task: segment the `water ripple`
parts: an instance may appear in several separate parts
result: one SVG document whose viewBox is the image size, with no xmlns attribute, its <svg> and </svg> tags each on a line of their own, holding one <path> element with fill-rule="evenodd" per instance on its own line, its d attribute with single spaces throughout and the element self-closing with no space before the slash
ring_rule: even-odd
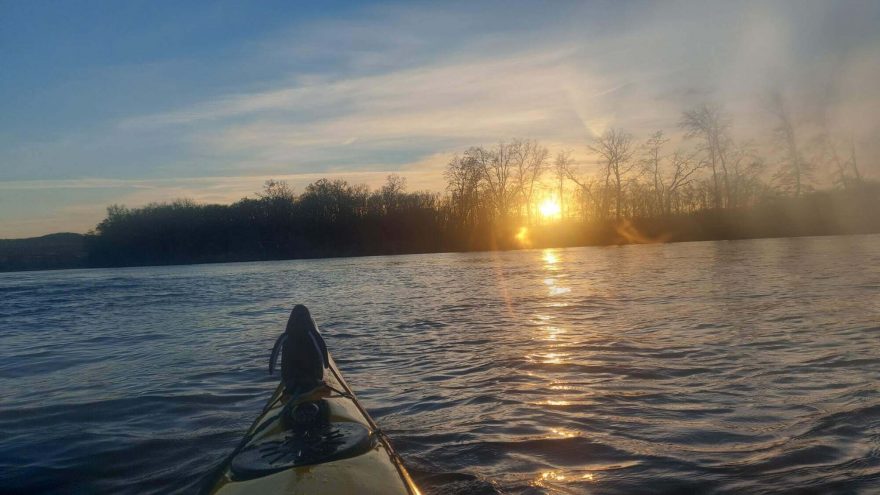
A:
<svg viewBox="0 0 880 495">
<path fill-rule="evenodd" d="M 0 493 L 190 493 L 237 442 L 273 388 L 275 378 L 266 375 L 266 358 L 293 302 L 310 305 L 342 370 L 367 407 L 390 435 L 426 494 L 536 494 L 858 492 L 880 487 L 880 359 L 876 351 L 880 326 L 880 235 L 485 253 L 447 254 L 193 266 L 0 274 Z"/>
</svg>

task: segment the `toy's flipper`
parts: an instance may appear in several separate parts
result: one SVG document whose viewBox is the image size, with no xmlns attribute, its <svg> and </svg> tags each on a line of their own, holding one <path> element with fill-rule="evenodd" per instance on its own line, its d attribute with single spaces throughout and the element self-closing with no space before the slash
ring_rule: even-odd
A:
<svg viewBox="0 0 880 495">
<path fill-rule="evenodd" d="M 270 357 L 269 368 L 269 374 L 273 374 L 274 369 L 284 344 L 287 339 L 287 333 L 283 333 L 283 334 L 279 336 L 275 343 Z"/>
</svg>

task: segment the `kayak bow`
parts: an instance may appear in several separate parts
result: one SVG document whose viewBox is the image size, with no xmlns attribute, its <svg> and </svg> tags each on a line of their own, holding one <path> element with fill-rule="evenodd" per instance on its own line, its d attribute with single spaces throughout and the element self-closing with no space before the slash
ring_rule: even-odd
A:
<svg viewBox="0 0 880 495">
<path fill-rule="evenodd" d="M 284 384 L 280 384 L 239 445 L 220 468 L 206 493 L 220 495 L 265 494 L 289 494 L 416 495 L 420 493 L 388 439 L 357 400 L 332 359 L 328 355 L 330 363 L 324 386 L 295 397 L 286 392 Z"/>
</svg>

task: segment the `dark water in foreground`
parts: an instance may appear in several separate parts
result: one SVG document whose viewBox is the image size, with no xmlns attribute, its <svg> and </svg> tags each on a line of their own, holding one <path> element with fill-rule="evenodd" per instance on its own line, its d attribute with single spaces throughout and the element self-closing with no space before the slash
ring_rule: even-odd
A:
<svg viewBox="0 0 880 495">
<path fill-rule="evenodd" d="M 880 491 L 880 235 L 485 253 L 428 255 L 177 267 L 1 274 L 0 287 L 0 493 L 188 493 L 232 449 L 275 385 L 265 372 L 269 350 L 294 302 L 309 304 L 347 381 L 393 440 L 426 493 L 600 493 L 767 492 L 811 489 L 818 493 Z"/>
</svg>

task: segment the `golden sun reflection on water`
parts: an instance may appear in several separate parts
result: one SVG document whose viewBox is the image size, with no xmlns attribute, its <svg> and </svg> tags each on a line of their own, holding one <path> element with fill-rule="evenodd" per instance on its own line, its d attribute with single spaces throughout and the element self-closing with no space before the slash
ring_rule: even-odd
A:
<svg viewBox="0 0 880 495">
<path fill-rule="evenodd" d="M 542 473 L 541 474 L 541 480 L 564 480 L 565 476 L 561 473 L 554 471 L 547 471 Z"/>
<path fill-rule="evenodd" d="M 526 355 L 526 360 L 531 363 L 537 363 L 553 365 L 562 364 L 566 361 L 569 355 L 568 353 L 550 352 L 541 352 L 537 353 Z"/>
<path fill-rule="evenodd" d="M 561 364 L 563 361 L 564 354 L 554 353 L 552 352 L 544 354 L 542 362 L 544 364 Z"/>
<path fill-rule="evenodd" d="M 524 358 L 530 362 L 542 365 L 541 372 L 527 374 L 541 380 L 543 389 L 552 391 L 549 398 L 531 403 L 536 406 L 549 409 L 576 405 L 587 396 L 591 395 L 589 391 L 565 382 L 558 381 L 552 377 L 558 366 L 564 366 L 571 361 L 579 359 L 579 353 L 565 352 L 572 349 L 574 333 L 565 324 L 561 324 L 552 308 L 569 305 L 567 294 L 571 293 L 571 288 L 562 286 L 567 281 L 566 266 L 563 262 L 561 251 L 554 249 L 541 250 L 541 256 L 538 262 L 543 264 L 543 277 L 537 280 L 537 290 L 543 289 L 552 300 L 545 300 L 548 311 L 532 315 L 535 345 Z M 541 472 L 538 477 L 531 482 L 533 486 L 548 489 L 553 493 L 570 493 L 564 485 L 594 481 L 593 475 L 586 466 L 582 469 L 575 469 L 571 471 L 551 470 Z M 560 427 L 548 427 L 545 434 L 547 439 L 563 441 L 581 436 L 581 432 Z"/>
<path fill-rule="evenodd" d="M 535 314 L 532 321 L 539 326 L 541 331 L 534 336 L 535 340 L 547 342 L 543 349 L 539 348 L 526 355 L 525 359 L 529 362 L 555 366 L 565 364 L 573 355 L 563 351 L 566 347 L 567 339 L 562 335 L 567 332 L 564 328 L 548 324 L 556 317 L 548 314 Z M 547 271 L 546 276 L 542 281 L 551 297 L 570 292 L 571 288 L 561 287 L 557 284 L 565 275 L 558 272 L 562 269 L 559 251 L 555 249 L 543 249 L 541 253 L 541 258 Z M 569 406 L 572 402 L 561 397 L 557 397 L 532 404 L 543 406 Z M 574 388 L 566 385 L 559 385 L 554 382 L 547 385 L 551 390 L 563 392 Z"/>
<path fill-rule="evenodd" d="M 542 258 L 546 265 L 553 265 L 559 262 L 559 258 L 556 252 L 556 250 L 552 249 L 544 249 L 542 252 Z"/>
<path fill-rule="evenodd" d="M 571 288 L 561 287 L 551 287 L 549 291 L 550 296 L 551 295 L 558 295 L 565 294 L 571 292 Z"/>
<path fill-rule="evenodd" d="M 533 486 L 544 488 L 546 488 L 548 483 L 567 482 L 573 482 L 594 481 L 595 478 L 593 473 L 585 473 L 581 475 L 575 474 L 569 475 L 559 471 L 544 471 L 532 482 Z"/>
<path fill-rule="evenodd" d="M 571 289 L 566 287 L 562 287 L 558 285 L 559 272 L 561 268 L 560 264 L 560 256 L 557 250 L 551 249 L 546 249 L 542 251 L 542 259 L 544 263 L 544 268 L 549 272 L 548 277 L 543 280 L 543 282 L 548 288 L 548 295 L 553 296 L 564 294 L 571 292 Z"/>
<path fill-rule="evenodd" d="M 558 340 L 559 335 L 564 333 L 565 331 L 558 327 L 554 326 L 545 326 L 544 329 L 546 333 L 541 339 L 542 340 L 554 342 Z"/>
<path fill-rule="evenodd" d="M 579 436 L 577 432 L 560 428 L 552 428 L 551 431 L 554 435 L 550 438 L 573 438 Z"/>
</svg>

